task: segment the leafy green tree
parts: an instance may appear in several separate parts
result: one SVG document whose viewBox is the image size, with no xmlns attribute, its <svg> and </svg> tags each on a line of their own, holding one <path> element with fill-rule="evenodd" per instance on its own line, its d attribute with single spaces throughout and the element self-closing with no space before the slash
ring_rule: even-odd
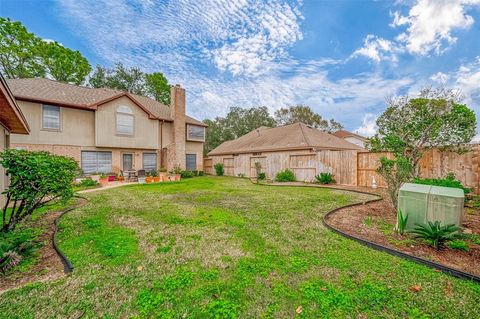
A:
<svg viewBox="0 0 480 319">
<path fill-rule="evenodd" d="M 281 108 L 275 112 L 275 120 L 278 125 L 282 125 L 293 124 L 299 122 L 303 123 L 323 131 L 335 131 L 339 130 L 343 128 L 342 124 L 339 123 L 332 119 L 328 120 L 325 119 L 320 115 L 314 112 L 309 106 L 303 105 L 299 105 L 295 106 L 291 106 L 287 108 Z"/>
<path fill-rule="evenodd" d="M 0 68 L 7 78 L 21 78 L 44 77 L 50 77 L 58 81 L 76 84 L 81 84 L 92 69 L 86 58 L 81 55 L 79 51 L 74 51 L 64 47 L 57 42 L 47 42 L 31 33 L 19 22 L 14 22 L 8 19 L 0 18 Z"/>
<path fill-rule="evenodd" d="M 0 17 L 0 65 L 2 73 L 8 78 L 22 78 L 43 77 L 47 74 L 40 58 L 41 44 L 42 40 L 31 33 L 19 22 L 16 22 Z"/>
<path fill-rule="evenodd" d="M 40 54 L 42 62 L 47 74 L 57 81 L 79 85 L 83 83 L 86 77 L 92 69 L 87 59 L 81 55 L 80 51 L 74 51 L 64 47 L 57 42 L 43 42 L 41 47 Z"/>
<path fill-rule="evenodd" d="M 0 164 L 5 168 L 6 174 L 10 180 L 10 184 L 4 192 L 6 199 L 2 214 L 2 231 L 5 232 L 14 229 L 15 225 L 33 213 L 35 209 L 60 201 L 64 202 L 73 197 L 73 181 L 79 170 L 77 163 L 71 158 L 49 154 L 48 152 L 32 152 L 21 150 L 7 149 L 0 153 Z"/>
<path fill-rule="evenodd" d="M 205 120 L 204 123 L 208 125 L 206 133 L 206 140 L 204 145 L 206 154 L 221 144 L 226 141 L 235 139 L 253 130 L 262 126 L 271 127 L 275 127 L 275 120 L 270 115 L 267 107 L 256 107 L 248 108 L 232 107 L 226 117 L 217 117 L 213 120 Z"/>
<path fill-rule="evenodd" d="M 382 158 L 378 171 L 385 179 L 388 185 L 391 199 L 396 208 L 399 187 L 405 182 L 409 181 L 418 176 L 418 164 L 425 151 L 435 148 L 461 153 L 470 149 L 468 144 L 476 134 L 476 118 L 474 112 L 465 105 L 459 103 L 460 97 L 458 92 L 451 90 L 426 88 L 421 91 L 418 97 L 412 98 L 407 96 L 389 99 L 387 110 L 377 119 L 378 133 L 368 140 L 367 147 L 372 151 L 386 151 L 394 153 L 395 159 Z"/>
<path fill-rule="evenodd" d="M 170 85 L 167 79 L 161 72 L 155 72 L 150 74 L 145 74 L 145 86 L 147 94 L 151 96 L 161 103 L 168 105 L 170 104 Z"/>
<path fill-rule="evenodd" d="M 167 80 L 163 74 L 159 72 L 148 74 L 144 73 L 140 69 L 135 67 L 128 68 L 118 61 L 113 68 L 108 68 L 97 66 L 89 80 L 89 84 L 91 87 L 98 88 L 105 87 L 113 89 L 120 90 L 135 94 L 148 96 L 164 104 L 169 105 L 170 101 L 170 86 Z"/>
</svg>

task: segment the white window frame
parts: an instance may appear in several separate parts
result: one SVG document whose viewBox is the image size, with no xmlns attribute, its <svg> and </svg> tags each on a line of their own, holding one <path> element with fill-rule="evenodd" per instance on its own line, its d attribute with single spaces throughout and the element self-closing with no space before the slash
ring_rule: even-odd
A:
<svg viewBox="0 0 480 319">
<path fill-rule="evenodd" d="M 135 130 L 135 118 L 132 110 L 129 106 L 123 105 L 122 105 L 117 108 L 116 113 L 115 122 L 116 120 L 116 134 L 120 136 L 134 136 Z M 119 124 L 122 126 L 128 127 L 127 125 L 121 124 L 119 122 L 119 119 L 123 119 L 129 119 L 131 122 L 131 127 L 128 132 L 123 131 L 119 130 Z"/>
<path fill-rule="evenodd" d="M 61 119 L 61 108 L 58 106 L 45 104 L 43 105 L 42 106 L 42 115 L 41 119 L 42 123 L 42 128 L 43 130 L 60 131 L 62 122 Z M 59 110 L 58 111 L 58 127 L 49 127 L 45 125 L 45 118 L 46 114 L 45 109 L 48 108 Z"/>
<path fill-rule="evenodd" d="M 205 136 L 206 132 L 205 131 L 205 127 L 199 125 L 187 124 L 186 135 L 187 133 L 187 140 L 192 141 L 197 141 L 204 142 L 205 140 Z M 191 128 L 198 129 L 202 129 L 203 131 L 203 138 L 199 138 L 194 136 L 190 136 Z"/>
</svg>

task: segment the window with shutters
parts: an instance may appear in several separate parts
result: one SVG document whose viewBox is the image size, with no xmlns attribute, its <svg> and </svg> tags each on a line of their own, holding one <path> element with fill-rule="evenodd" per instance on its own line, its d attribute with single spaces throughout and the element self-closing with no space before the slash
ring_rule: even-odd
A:
<svg viewBox="0 0 480 319">
<path fill-rule="evenodd" d="M 60 130 L 60 107 L 56 106 L 48 105 L 43 105 L 42 110 L 42 127 L 43 129 L 52 130 Z"/>
<path fill-rule="evenodd" d="M 147 172 L 158 169 L 157 168 L 157 154 L 155 153 L 143 153 L 143 169 Z"/>
<path fill-rule="evenodd" d="M 187 125 L 187 140 L 200 141 L 205 141 L 205 128 L 201 126 L 191 125 Z"/>
<path fill-rule="evenodd" d="M 119 135 L 133 136 L 134 134 L 134 117 L 133 112 L 131 108 L 123 105 L 118 107 L 116 113 L 116 133 Z"/>
<path fill-rule="evenodd" d="M 101 173 L 108 173 L 112 171 L 112 153 L 103 151 L 99 152 L 93 151 L 81 151 L 81 168 L 85 174 L 90 174 L 98 172 Z"/>
<path fill-rule="evenodd" d="M 186 169 L 189 170 L 196 170 L 197 165 L 196 164 L 196 154 L 186 154 Z"/>
</svg>

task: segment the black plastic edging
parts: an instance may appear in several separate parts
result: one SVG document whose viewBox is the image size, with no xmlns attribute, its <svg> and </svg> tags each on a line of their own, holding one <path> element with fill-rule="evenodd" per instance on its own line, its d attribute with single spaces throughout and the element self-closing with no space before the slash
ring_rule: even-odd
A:
<svg viewBox="0 0 480 319">
<path fill-rule="evenodd" d="M 353 240 L 368 247 L 414 262 L 420 264 L 439 270 L 445 273 L 462 279 L 469 280 L 480 283 L 480 277 L 473 274 L 456 269 L 419 257 L 402 252 L 398 250 L 387 247 L 349 234 L 335 227 L 328 224 L 327 221 L 328 217 L 341 209 L 362 205 L 379 201 L 383 199 L 380 195 L 362 191 L 352 190 L 341 188 L 317 186 L 299 185 L 295 185 L 259 184 L 255 183 L 251 180 L 253 184 L 268 186 L 280 186 L 303 187 L 318 188 L 339 190 L 375 196 L 379 198 L 369 200 L 362 202 L 351 204 L 333 209 L 325 214 L 322 219 L 323 224 L 330 230 L 349 239 Z"/>
<path fill-rule="evenodd" d="M 63 215 L 86 204 L 87 199 L 83 197 L 77 196 L 77 197 L 82 199 L 86 202 L 82 203 L 78 204 L 78 203 L 63 210 L 59 216 L 54 220 L 54 227 L 55 225 L 54 231 L 52 237 L 52 241 L 53 247 L 57 253 L 61 260 L 64 266 L 64 272 L 68 274 L 72 272 L 74 268 L 73 264 L 71 262 L 61 249 L 59 247 L 56 238 L 58 227 L 59 220 Z"/>
</svg>

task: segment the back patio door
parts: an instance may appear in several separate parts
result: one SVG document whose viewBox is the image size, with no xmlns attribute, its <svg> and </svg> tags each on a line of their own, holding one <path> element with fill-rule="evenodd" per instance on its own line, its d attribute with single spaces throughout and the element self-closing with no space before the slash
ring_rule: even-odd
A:
<svg viewBox="0 0 480 319">
<path fill-rule="evenodd" d="M 123 154 L 123 171 L 132 170 L 133 166 L 133 154 Z"/>
</svg>

